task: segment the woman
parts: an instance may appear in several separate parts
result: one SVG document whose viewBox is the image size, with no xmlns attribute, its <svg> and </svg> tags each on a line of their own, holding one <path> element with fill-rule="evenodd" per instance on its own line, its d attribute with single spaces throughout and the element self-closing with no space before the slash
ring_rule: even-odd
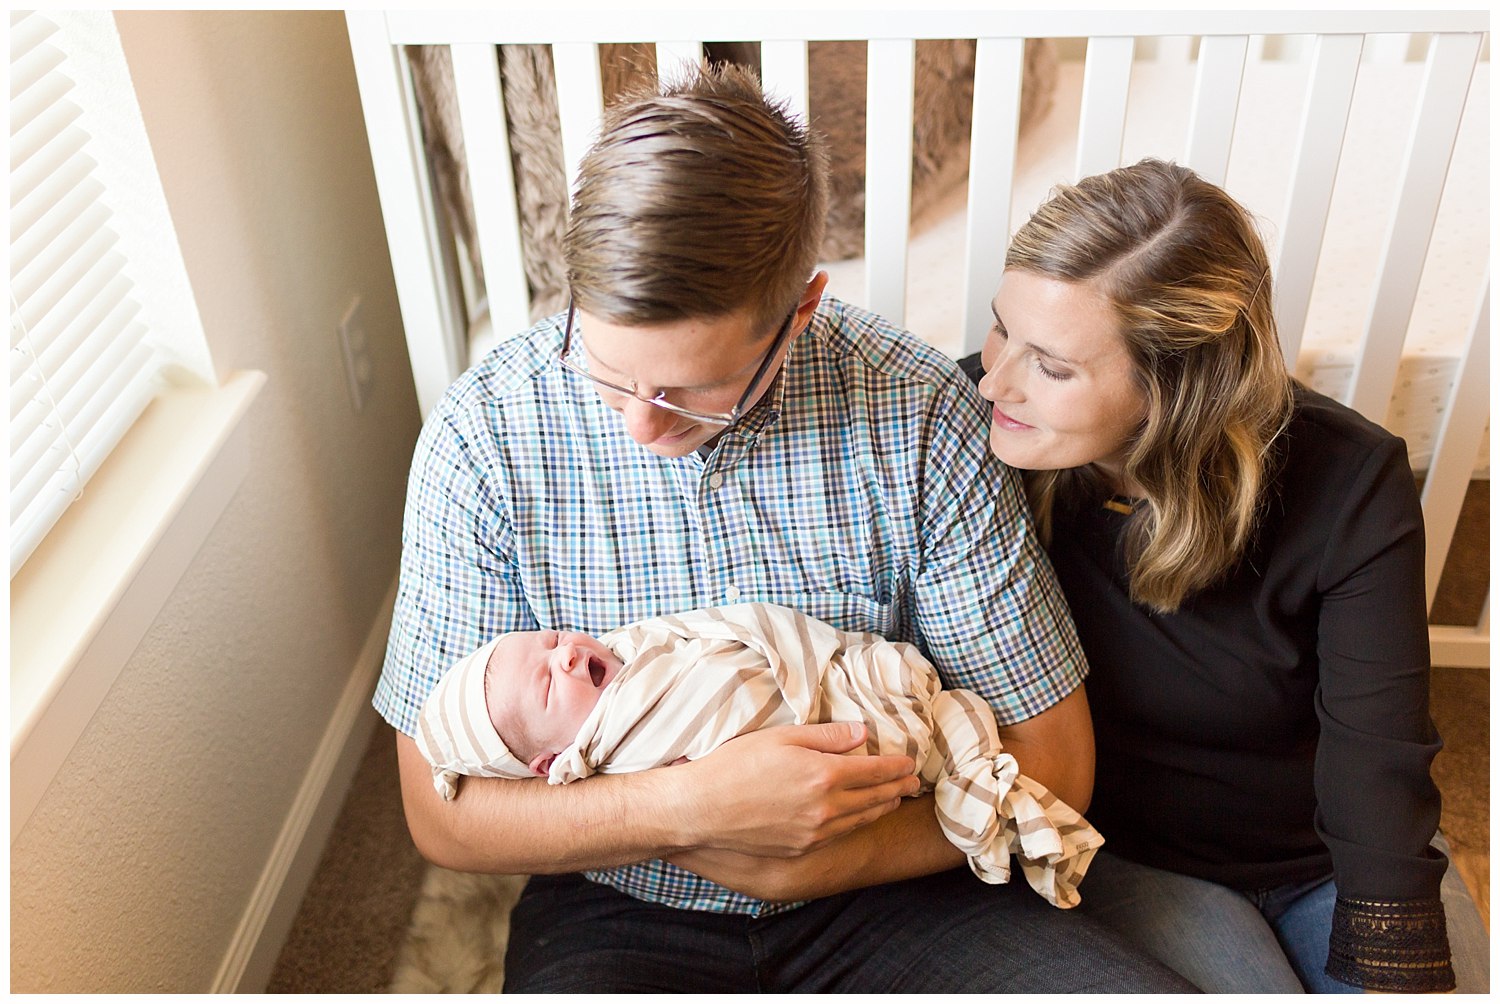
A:
<svg viewBox="0 0 1500 1004">
<path fill-rule="evenodd" d="M 1278 348 L 1267 257 L 1249 214 L 1222 191 L 1180 166 L 1149 160 L 1060 189 L 1014 236 L 994 308 L 996 319 L 983 352 L 980 391 L 993 405 L 991 448 L 1003 461 L 1027 471 L 1032 506 L 1092 665 L 1087 689 L 1097 735 L 1098 767 L 1090 817 L 1108 841 L 1083 886 L 1083 906 L 1209 991 L 1445 990 L 1454 987 L 1440 891 L 1446 858 L 1431 846 L 1440 810 L 1429 766 L 1441 743 L 1429 719 L 1422 515 L 1403 443 L 1353 412 L 1292 382 Z"/>
</svg>

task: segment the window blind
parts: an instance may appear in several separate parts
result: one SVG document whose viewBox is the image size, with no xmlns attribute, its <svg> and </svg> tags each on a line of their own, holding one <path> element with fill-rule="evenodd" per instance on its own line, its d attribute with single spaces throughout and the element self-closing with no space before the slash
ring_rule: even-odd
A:
<svg viewBox="0 0 1500 1004">
<path fill-rule="evenodd" d="M 80 102 L 75 83 L 79 68 L 71 65 L 57 25 L 38 12 L 11 13 L 10 181 L 11 341 L 10 459 L 11 575 L 15 574 L 161 386 L 163 365 L 150 340 L 111 207 L 130 193 L 111 189 L 107 150 L 90 131 L 90 109 Z"/>
</svg>

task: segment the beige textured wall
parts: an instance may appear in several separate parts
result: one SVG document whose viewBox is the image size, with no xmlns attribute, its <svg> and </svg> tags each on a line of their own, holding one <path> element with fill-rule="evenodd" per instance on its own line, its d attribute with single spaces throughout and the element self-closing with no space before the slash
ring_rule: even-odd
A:
<svg viewBox="0 0 1500 1004">
<path fill-rule="evenodd" d="M 252 470 L 11 850 L 11 987 L 13 991 L 207 991 L 397 568 L 404 481 L 419 422 L 344 24 L 339 12 L 120 12 L 119 27 L 217 370 L 260 369 L 270 378 L 251 411 Z M 361 414 L 350 406 L 335 327 L 353 295 L 361 296 L 376 369 L 374 395 Z"/>
</svg>

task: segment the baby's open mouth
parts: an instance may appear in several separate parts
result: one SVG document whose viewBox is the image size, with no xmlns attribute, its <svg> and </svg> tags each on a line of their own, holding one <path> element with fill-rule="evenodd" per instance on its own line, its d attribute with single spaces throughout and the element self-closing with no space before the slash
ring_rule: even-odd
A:
<svg viewBox="0 0 1500 1004">
<path fill-rule="evenodd" d="M 604 677 L 606 671 L 605 667 L 600 659 L 596 657 L 589 657 L 588 669 L 591 680 L 594 686 L 598 688 L 602 686 Z"/>
</svg>

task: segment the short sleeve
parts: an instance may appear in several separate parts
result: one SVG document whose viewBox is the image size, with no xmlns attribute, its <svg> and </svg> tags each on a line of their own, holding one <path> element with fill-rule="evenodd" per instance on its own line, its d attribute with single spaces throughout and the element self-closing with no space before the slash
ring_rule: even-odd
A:
<svg viewBox="0 0 1500 1004">
<path fill-rule="evenodd" d="M 445 670 L 497 634 L 536 626 L 519 585 L 504 504 L 485 475 L 490 462 L 485 451 L 486 436 L 473 434 L 474 422 L 440 407 L 424 427 L 416 448 L 405 506 L 400 580 L 384 667 L 373 700 L 376 710 L 399 731 L 412 735 L 423 702 Z"/>
<path fill-rule="evenodd" d="M 956 369 L 943 394 L 936 397 L 928 417 L 932 430 L 921 486 L 922 562 L 916 579 L 918 632 L 948 686 L 976 691 L 990 701 L 1002 726 L 1033 717 L 1071 693 L 1085 678 L 1088 667 L 1064 598 L 1032 524 L 1018 473 L 990 454 L 982 402 L 973 386 Z"/>
</svg>

